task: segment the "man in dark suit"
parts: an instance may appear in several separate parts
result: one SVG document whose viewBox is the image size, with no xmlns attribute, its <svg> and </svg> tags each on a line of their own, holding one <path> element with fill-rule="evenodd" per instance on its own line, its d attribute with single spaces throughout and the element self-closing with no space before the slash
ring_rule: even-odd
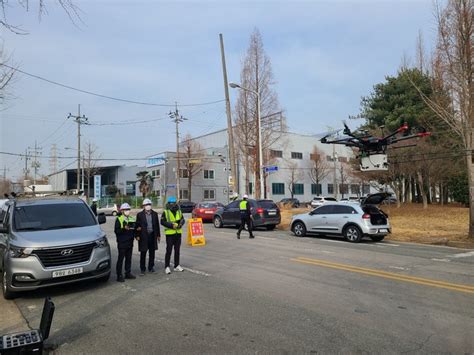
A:
<svg viewBox="0 0 474 355">
<path fill-rule="evenodd" d="M 146 270 L 146 254 L 149 253 L 148 268 L 148 272 L 154 273 L 155 271 L 154 267 L 155 259 L 155 252 L 158 248 L 158 244 L 161 238 L 160 231 L 160 226 L 158 214 L 152 208 L 152 204 L 149 199 L 145 199 L 142 204 L 143 210 L 137 214 L 135 229 L 140 253 L 140 267 L 141 271 L 140 275 L 144 277 Z"/>
</svg>

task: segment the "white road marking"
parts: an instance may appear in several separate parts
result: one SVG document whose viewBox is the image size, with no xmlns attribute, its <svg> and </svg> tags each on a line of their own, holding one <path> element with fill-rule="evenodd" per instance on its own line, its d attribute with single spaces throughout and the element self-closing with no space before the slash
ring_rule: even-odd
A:
<svg viewBox="0 0 474 355">
<path fill-rule="evenodd" d="M 474 256 L 474 251 L 469 252 L 450 255 L 447 257 L 454 258 L 462 258 Z"/>
<path fill-rule="evenodd" d="M 443 258 L 441 259 L 435 258 L 431 258 L 431 260 L 436 261 L 446 262 L 450 262 L 450 260 L 448 259 Z"/>
<path fill-rule="evenodd" d="M 183 269 L 192 273 L 199 275 L 206 276 L 206 277 L 211 276 L 211 275 L 202 271 L 191 269 L 192 268 L 183 267 Z"/>
<path fill-rule="evenodd" d="M 395 266 L 389 266 L 389 268 L 400 270 L 408 270 L 408 268 L 401 267 Z"/>
<path fill-rule="evenodd" d="M 389 243 L 375 243 L 376 245 L 381 246 L 387 246 L 398 247 L 401 245 Z"/>
</svg>

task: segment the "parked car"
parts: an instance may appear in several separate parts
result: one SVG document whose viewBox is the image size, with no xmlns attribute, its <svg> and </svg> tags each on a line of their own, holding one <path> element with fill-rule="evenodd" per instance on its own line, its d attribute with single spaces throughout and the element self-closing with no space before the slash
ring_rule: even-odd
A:
<svg viewBox="0 0 474 355">
<path fill-rule="evenodd" d="M 360 203 L 360 202 L 362 198 L 356 197 L 354 197 L 350 196 L 352 197 L 343 198 L 339 201 L 341 202 L 348 203 Z"/>
<path fill-rule="evenodd" d="M 286 205 L 292 207 L 292 208 L 296 208 L 300 207 L 300 202 L 298 199 L 294 198 L 284 198 L 279 202 L 280 206 Z"/>
<path fill-rule="evenodd" d="M 333 197 L 313 197 L 313 199 L 310 204 L 311 207 L 315 208 L 321 206 L 327 202 L 337 202 L 337 199 Z"/>
<path fill-rule="evenodd" d="M 192 212 L 192 217 L 195 218 L 200 218 L 204 221 L 212 221 L 213 219 L 214 214 L 217 210 L 219 208 L 223 208 L 224 206 L 223 204 L 216 202 L 203 202 L 196 204 L 196 205 Z"/>
<path fill-rule="evenodd" d="M 49 198 L 32 198 L 11 200 L 2 207 L 0 226 L 0 261 L 2 290 L 4 298 L 8 299 L 13 297 L 17 291 L 30 291 L 45 287 L 70 283 L 85 280 L 108 280 L 111 272 L 111 256 L 109 244 L 105 234 L 98 225 L 106 222 L 105 214 L 99 214 L 96 218 L 89 206 L 79 198 Z"/>
<path fill-rule="evenodd" d="M 178 202 L 178 204 L 180 208 L 183 213 L 191 213 L 193 210 L 196 204 L 193 202 L 185 200 L 182 200 Z"/>
<path fill-rule="evenodd" d="M 116 216 L 118 213 L 118 208 L 116 204 L 106 204 L 108 205 L 98 208 L 97 212 L 99 213 L 103 213 L 107 216 Z"/>
<path fill-rule="evenodd" d="M 308 213 L 293 216 L 292 221 L 290 226 L 293 233 L 298 237 L 302 237 L 309 233 L 313 233 L 323 235 L 340 235 L 350 242 L 359 242 L 363 237 L 367 236 L 376 241 L 381 241 L 391 230 L 388 215 L 378 208 L 377 206 L 391 194 L 385 193 L 378 193 L 367 196 L 359 203 L 328 202 Z"/>
<path fill-rule="evenodd" d="M 251 206 L 251 211 L 254 223 L 254 227 L 264 227 L 268 230 L 273 230 L 281 221 L 280 210 L 273 200 L 258 200 L 248 199 Z M 237 200 L 224 207 L 217 209 L 214 215 L 213 220 L 214 226 L 217 228 L 221 228 L 225 226 L 239 226 L 241 221 L 240 216 L 240 210 L 239 205 L 242 200 Z"/>
</svg>

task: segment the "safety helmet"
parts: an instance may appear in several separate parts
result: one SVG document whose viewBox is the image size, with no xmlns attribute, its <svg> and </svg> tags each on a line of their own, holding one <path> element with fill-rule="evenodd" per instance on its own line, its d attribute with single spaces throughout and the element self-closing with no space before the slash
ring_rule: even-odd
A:
<svg viewBox="0 0 474 355">
<path fill-rule="evenodd" d="M 128 203 L 124 203 L 120 206 L 120 210 L 130 210 L 131 208 L 129 204 Z"/>
<path fill-rule="evenodd" d="M 248 195 L 246 194 L 244 194 L 243 197 L 243 199 L 248 199 Z"/>
<path fill-rule="evenodd" d="M 91 201 L 96 202 L 99 200 L 97 198 L 92 198 L 94 199 Z"/>
<path fill-rule="evenodd" d="M 176 203 L 177 201 L 176 197 L 172 196 L 170 196 L 167 201 L 169 203 Z"/>
<path fill-rule="evenodd" d="M 150 199 L 147 198 L 143 200 L 142 206 L 148 205 L 152 205 L 152 203 Z"/>
</svg>

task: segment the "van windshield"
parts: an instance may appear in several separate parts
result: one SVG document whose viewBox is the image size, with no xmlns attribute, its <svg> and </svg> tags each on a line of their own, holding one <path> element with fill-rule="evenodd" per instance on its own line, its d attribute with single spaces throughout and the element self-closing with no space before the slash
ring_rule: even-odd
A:
<svg viewBox="0 0 474 355">
<path fill-rule="evenodd" d="M 96 220 L 88 209 L 84 204 L 74 203 L 59 203 L 57 204 L 29 205 L 27 206 L 17 206 L 14 211 L 13 218 L 13 223 L 16 231 L 50 230 L 55 229 L 73 228 L 91 226 L 97 224 Z"/>
</svg>

